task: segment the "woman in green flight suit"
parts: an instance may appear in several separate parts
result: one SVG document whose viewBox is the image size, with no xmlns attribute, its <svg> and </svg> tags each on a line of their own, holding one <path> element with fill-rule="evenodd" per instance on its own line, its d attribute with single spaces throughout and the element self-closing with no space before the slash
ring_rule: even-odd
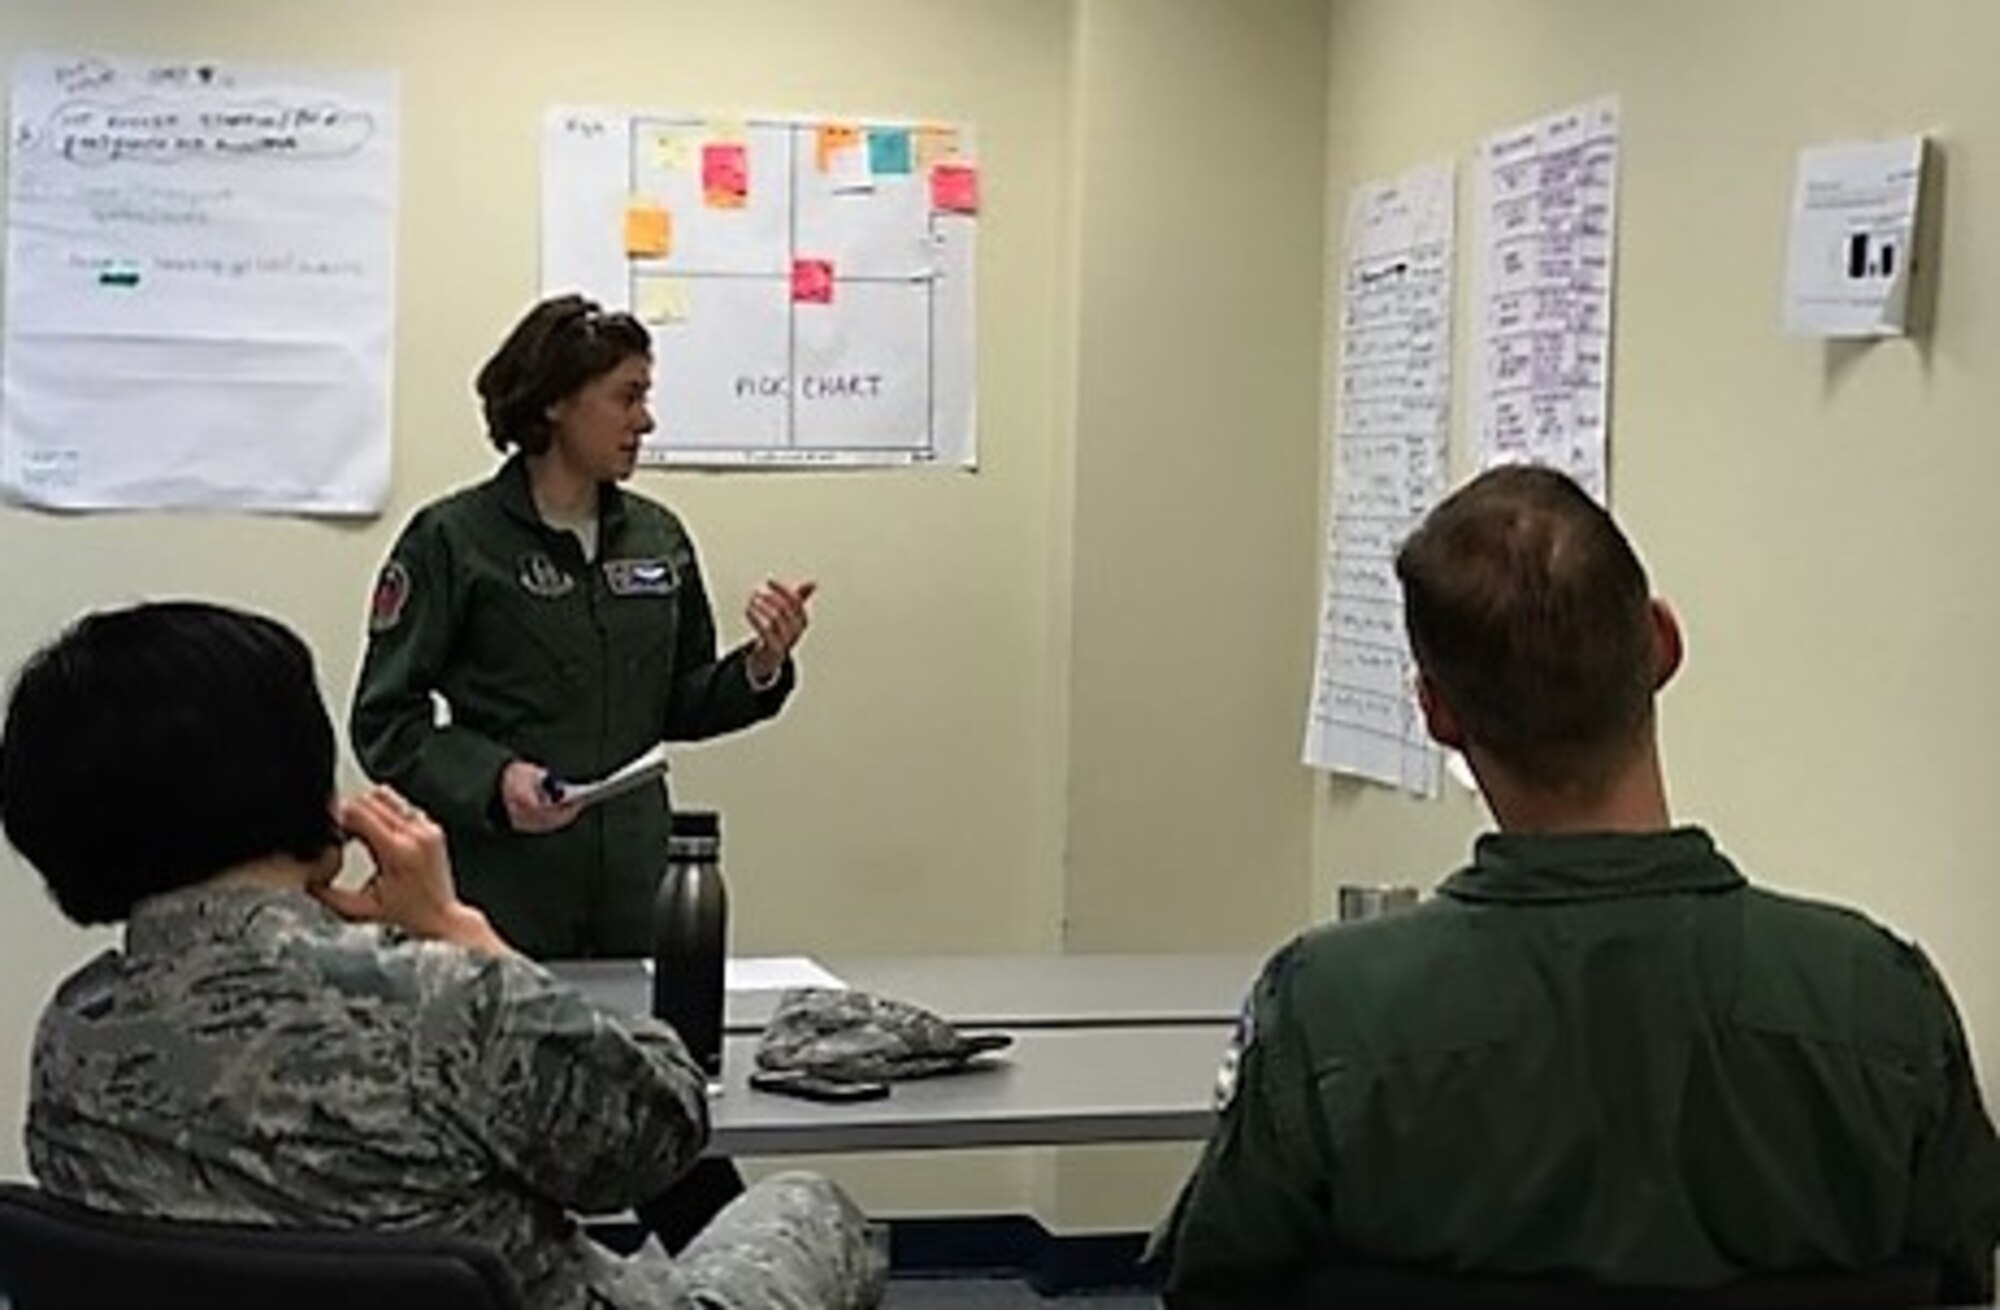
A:
<svg viewBox="0 0 2000 1310">
<path fill-rule="evenodd" d="M 521 950 L 537 958 L 648 954 L 651 904 L 664 863 L 670 814 L 665 787 L 645 787 L 586 808 L 560 799 L 558 781 L 596 779 L 661 741 L 704 740 L 776 715 L 794 684 L 791 652 L 805 630 L 812 584 L 765 583 L 746 603 L 754 639 L 718 659 L 712 614 L 691 539 L 670 509 L 617 486 L 633 473 L 650 414 L 651 337 L 641 322 L 573 295 L 543 301 L 515 327 L 475 379 L 491 442 L 509 456 L 493 478 L 425 505 L 409 522 L 379 575 L 349 729 L 361 767 L 426 809 L 446 830 L 462 889 Z"/>
<path fill-rule="evenodd" d="M 535 958 L 650 954 L 650 910 L 665 861 L 670 812 L 665 786 L 646 786 L 586 808 L 560 799 L 559 781 L 597 779 L 661 741 L 708 739 L 776 715 L 796 681 L 790 653 L 805 631 L 812 583 L 765 582 L 745 605 L 754 639 L 718 659 L 713 618 L 691 539 L 670 509 L 617 486 L 633 473 L 650 417 L 651 335 L 637 320 L 572 294 L 538 303 L 511 332 L 475 379 L 490 441 L 508 457 L 493 478 L 422 507 L 401 535 L 377 580 L 349 732 L 361 767 L 429 812 L 445 828 L 461 890 L 515 946 Z M 680 1250 L 744 1185 L 732 1163 L 711 1157 L 637 1212 L 670 1251 Z"/>
</svg>

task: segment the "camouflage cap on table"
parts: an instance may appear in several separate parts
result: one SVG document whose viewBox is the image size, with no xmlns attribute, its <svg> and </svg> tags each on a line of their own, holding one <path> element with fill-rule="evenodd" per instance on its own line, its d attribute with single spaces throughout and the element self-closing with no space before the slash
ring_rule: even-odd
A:
<svg viewBox="0 0 2000 1310">
<path fill-rule="evenodd" d="M 893 1080 L 918 1078 L 961 1071 L 979 1056 L 1012 1044 L 1011 1036 L 996 1033 L 964 1034 L 940 1016 L 908 1003 L 851 989 L 802 988 L 785 991 L 760 1039 L 755 1059 L 760 1069 L 805 1072 L 845 1080 Z"/>
</svg>

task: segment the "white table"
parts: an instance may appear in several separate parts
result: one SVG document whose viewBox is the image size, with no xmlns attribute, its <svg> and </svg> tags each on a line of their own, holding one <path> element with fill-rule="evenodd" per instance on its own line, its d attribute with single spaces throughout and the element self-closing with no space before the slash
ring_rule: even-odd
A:
<svg viewBox="0 0 2000 1310">
<path fill-rule="evenodd" d="M 931 1079 L 895 1083 L 886 1099 L 848 1104 L 816 1103 L 750 1090 L 744 1080 L 754 1065 L 755 1038 L 735 1035 L 726 1042 L 723 1092 L 711 1099 L 711 1154 L 753 1155 L 1204 1140 L 1213 1124 L 1215 1074 L 1228 1039 L 1225 1028 L 1206 1025 L 1035 1029 L 1017 1031 L 1015 1045 L 988 1058 L 992 1067 Z"/>
<path fill-rule="evenodd" d="M 964 1027 L 1027 1029 L 1117 1026 L 1173 1026 L 1233 1023 L 1263 958 L 1248 953 L 945 956 L 824 958 L 819 962 L 848 985 L 920 1005 Z M 650 979 L 643 962 L 632 960 L 551 961 L 549 967 L 611 1010 L 642 1013 L 650 1009 Z M 737 992 L 726 998 L 725 1029 L 732 1034 L 761 1031 L 777 1002 L 777 992 Z"/>
</svg>

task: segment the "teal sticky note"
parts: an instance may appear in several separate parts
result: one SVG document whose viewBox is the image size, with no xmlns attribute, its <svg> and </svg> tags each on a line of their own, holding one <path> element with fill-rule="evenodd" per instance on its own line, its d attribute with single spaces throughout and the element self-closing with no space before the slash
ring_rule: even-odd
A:
<svg viewBox="0 0 2000 1310">
<path fill-rule="evenodd" d="M 910 174 L 913 170 L 911 136 L 907 129 L 869 129 L 868 136 L 870 171 L 877 176 Z"/>
</svg>

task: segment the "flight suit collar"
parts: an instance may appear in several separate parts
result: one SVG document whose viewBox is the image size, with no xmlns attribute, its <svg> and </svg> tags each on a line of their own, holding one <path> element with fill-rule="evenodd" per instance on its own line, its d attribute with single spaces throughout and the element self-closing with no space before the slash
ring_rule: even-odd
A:
<svg viewBox="0 0 2000 1310">
<path fill-rule="evenodd" d="M 1462 901 L 1534 903 L 1612 899 L 1665 894 L 1730 891 L 1746 885 L 1744 877 L 1716 847 L 1708 834 L 1696 826 L 1646 833 L 1523 834 L 1487 833 L 1477 840 L 1472 864 L 1448 877 L 1439 892 Z"/>
<path fill-rule="evenodd" d="M 241 938 L 258 916 L 272 914 L 303 923 L 336 921 L 332 912 L 304 892 L 243 884 L 219 885 L 204 883 L 145 898 L 135 904 L 125 927 L 125 949 L 133 957 L 181 953 L 202 942 Z"/>
<path fill-rule="evenodd" d="M 547 526 L 534 504 L 525 457 L 517 452 L 508 458 L 494 476 L 491 483 L 505 512 L 529 527 L 546 532 L 558 531 Z M 624 523 L 626 515 L 625 494 L 615 483 L 600 483 L 599 488 L 599 542 L 608 541 Z"/>
</svg>

